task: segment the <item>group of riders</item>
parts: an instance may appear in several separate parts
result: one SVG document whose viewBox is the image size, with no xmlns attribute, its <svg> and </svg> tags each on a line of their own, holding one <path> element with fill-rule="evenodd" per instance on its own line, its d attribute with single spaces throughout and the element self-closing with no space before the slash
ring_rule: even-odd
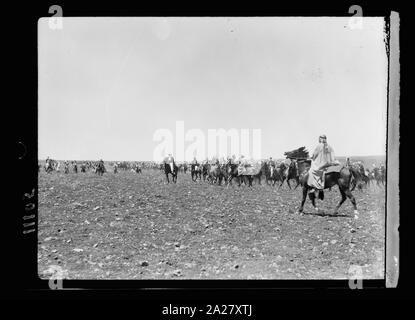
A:
<svg viewBox="0 0 415 320">
<path fill-rule="evenodd" d="M 375 164 L 371 170 L 365 168 L 362 162 L 352 162 L 348 158 L 345 164 L 341 164 L 335 159 L 334 150 L 328 143 L 326 135 L 320 135 L 318 144 L 310 158 L 287 157 L 282 163 L 271 158 L 265 161 L 257 162 L 242 156 L 238 159 L 234 156 L 219 160 L 215 158 L 210 161 L 206 160 L 200 163 L 195 157 L 188 168 L 187 163 L 176 164 L 173 156 L 169 154 L 159 166 L 154 162 L 146 164 L 142 163 L 147 168 L 159 168 L 164 171 L 169 184 L 169 174 L 173 176 L 173 183 L 177 182 L 177 176 L 180 169 L 186 173 L 190 168 L 192 181 L 203 180 L 220 185 L 224 181 L 228 187 L 234 179 L 239 186 L 243 183 L 251 187 L 256 178 L 260 185 L 263 176 L 267 183 L 273 185 L 279 180 L 281 188 L 285 180 L 291 189 L 289 181 L 293 179 L 297 182 L 295 189 L 301 184 L 303 191 L 303 195 L 299 212 L 302 213 L 305 200 L 308 195 L 315 209 L 318 209 L 315 203 L 316 197 L 323 201 L 324 197 L 323 190 L 338 185 L 342 198 L 336 207 L 335 214 L 347 197 L 351 200 L 356 215 L 357 211 L 355 199 L 351 193 L 356 186 L 360 189 L 374 181 L 378 186 L 385 185 L 386 177 L 386 169 L 384 165 L 376 166 Z M 82 162 L 79 166 L 80 171 L 84 172 L 92 168 L 95 173 L 102 175 L 106 170 L 103 159 L 95 162 L 90 161 Z M 117 162 L 113 164 L 114 173 L 118 173 L 118 168 L 129 169 L 140 174 L 142 166 L 137 163 Z M 60 172 L 60 162 L 49 158 L 46 159 L 45 171 L 49 173 L 55 170 Z M 78 165 L 76 161 L 63 161 L 64 173 L 69 173 L 69 168 L 71 164 L 73 172 L 78 173 Z"/>
<path fill-rule="evenodd" d="M 275 160 L 271 157 L 265 161 L 256 162 L 241 155 L 238 159 L 235 155 L 231 157 L 206 159 L 199 162 L 195 157 L 189 164 L 185 162 L 177 164 L 170 153 L 159 166 L 155 162 L 151 163 L 123 162 L 116 162 L 112 164 L 114 174 L 120 169 L 126 170 L 128 169 L 137 173 L 141 173 L 142 168 L 157 168 L 164 169 L 168 180 L 168 172 L 175 176 L 180 171 L 185 173 L 190 169 L 192 181 L 202 180 L 219 184 L 223 182 L 230 184 L 234 178 L 239 185 L 244 184 L 252 186 L 252 182 L 256 180 L 260 184 L 263 176 L 267 184 L 275 185 L 278 181 L 282 187 L 285 180 L 291 189 L 290 180 L 294 179 L 297 183 L 295 189 L 300 183 L 301 164 L 307 162 L 307 183 L 310 188 L 310 192 L 318 192 L 324 189 L 324 176 L 328 168 L 339 167 L 340 163 L 335 158 L 333 148 L 328 144 L 326 135 L 320 135 L 318 144 L 313 153 L 311 159 L 288 158 L 282 161 Z M 351 162 L 348 158 L 344 167 L 350 168 L 354 172 L 353 190 L 356 185 L 360 189 L 374 181 L 379 185 L 385 185 L 386 169 L 384 165 L 377 166 L 373 164 L 373 169 L 364 168 L 363 162 Z M 71 168 L 74 173 L 92 171 L 97 174 L 101 175 L 107 171 L 103 160 L 95 161 L 84 161 L 78 165 L 77 161 L 63 161 L 63 172 L 67 174 Z M 53 171 L 59 172 L 61 168 L 61 163 L 48 157 L 46 160 L 45 171 L 49 173 Z"/>
<path fill-rule="evenodd" d="M 106 168 L 102 159 L 96 162 L 90 161 L 81 162 L 78 166 L 77 160 L 69 161 L 67 160 L 63 161 L 63 172 L 66 174 L 70 173 L 70 167 L 74 173 L 78 173 L 78 170 L 83 173 L 85 173 L 91 169 L 92 169 L 95 174 L 101 175 L 106 172 Z M 49 157 L 47 157 L 44 168 L 47 173 L 50 173 L 54 171 L 59 172 L 61 171 L 61 161 L 54 160 Z M 40 164 L 38 169 L 40 172 L 41 166 Z"/>
<path fill-rule="evenodd" d="M 298 158 L 288 158 L 282 161 L 274 160 L 271 156 L 267 161 L 256 162 L 251 159 L 247 159 L 243 155 L 238 158 L 234 155 L 232 157 L 217 159 L 219 158 L 206 159 L 200 162 L 195 157 L 188 166 L 186 162 L 176 165 L 173 156 L 170 154 L 165 158 L 160 166 L 161 171 L 165 168 L 166 175 L 168 181 L 168 173 L 175 174 L 174 168 L 185 173 L 190 169 L 191 175 L 193 181 L 202 180 L 219 184 L 223 181 L 228 185 L 235 178 L 240 186 L 241 183 L 252 186 L 252 182 L 256 179 L 260 185 L 263 176 L 267 184 L 275 185 L 276 182 L 280 182 L 280 188 L 286 180 L 291 190 L 290 180 L 293 179 L 297 182 L 296 188 L 300 183 L 301 177 L 301 173 L 307 173 L 307 181 L 305 181 L 310 188 L 310 192 L 320 193 L 324 188 L 324 181 L 325 173 L 330 169 L 339 170 L 344 166 L 353 172 L 351 185 L 353 190 L 356 186 L 361 190 L 364 186 L 368 186 L 374 180 L 378 186 L 385 184 L 386 173 L 386 169 L 384 165 L 377 166 L 373 164 L 373 170 L 366 169 L 361 161 L 351 163 L 349 157 L 343 166 L 335 159 L 334 151 L 332 147 L 328 144 L 326 134 L 319 137 L 319 143 L 315 149 L 310 159 Z M 307 170 L 300 170 L 304 166 Z"/>
</svg>

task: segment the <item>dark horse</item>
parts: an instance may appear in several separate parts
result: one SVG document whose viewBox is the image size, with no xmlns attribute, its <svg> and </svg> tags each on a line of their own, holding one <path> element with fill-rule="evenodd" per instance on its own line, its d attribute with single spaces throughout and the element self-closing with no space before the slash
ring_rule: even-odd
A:
<svg viewBox="0 0 415 320">
<path fill-rule="evenodd" d="M 170 183 L 168 175 L 171 174 L 172 176 L 172 180 L 175 184 L 177 181 L 178 168 L 177 166 L 173 161 L 173 172 L 169 163 L 164 163 L 164 172 L 166 176 L 167 182 L 168 183 Z"/>
<path fill-rule="evenodd" d="M 349 198 L 353 205 L 355 214 L 358 214 L 356 203 L 356 201 L 350 190 L 351 183 L 353 176 L 353 171 L 346 167 L 343 167 L 338 171 L 325 173 L 324 184 L 324 188 L 327 189 L 333 187 L 334 185 L 338 185 L 342 197 L 335 209 L 334 214 L 337 214 L 340 207 L 347 198 Z M 311 164 L 311 160 L 299 160 L 298 163 L 298 167 L 300 179 L 300 183 L 303 189 L 303 195 L 301 205 L 299 209 L 299 213 L 302 214 L 305 201 L 308 194 L 314 208 L 318 210 L 315 203 L 315 192 L 309 192 L 311 188 L 307 183 L 310 168 Z M 320 199 L 322 200 L 324 197 L 323 195 Z"/>
<path fill-rule="evenodd" d="M 236 179 L 239 187 L 241 184 L 241 176 L 238 175 L 238 164 L 234 164 L 230 162 L 232 161 L 229 161 L 225 164 L 224 169 L 224 173 L 226 181 L 227 187 L 231 184 L 233 179 Z"/>
<path fill-rule="evenodd" d="M 292 190 L 289 180 L 294 179 L 297 183 L 294 189 L 295 190 L 300 184 L 298 165 L 296 160 L 291 160 L 291 161 L 287 168 L 287 164 L 281 163 L 280 167 L 282 176 L 282 181 L 279 187 L 280 189 L 283 184 L 285 180 L 286 181 L 291 191 L 291 188 Z"/>
<path fill-rule="evenodd" d="M 106 172 L 106 169 L 103 162 L 99 162 L 95 170 L 95 174 L 96 173 L 101 176 Z"/>
<path fill-rule="evenodd" d="M 197 181 L 198 177 L 201 182 L 202 170 L 202 166 L 199 164 L 192 163 L 191 166 L 191 175 L 192 181 Z"/>
<path fill-rule="evenodd" d="M 208 179 L 208 174 L 210 170 L 210 165 L 209 163 L 206 163 L 202 164 L 202 173 L 203 181 L 205 181 L 207 177 Z"/>
</svg>

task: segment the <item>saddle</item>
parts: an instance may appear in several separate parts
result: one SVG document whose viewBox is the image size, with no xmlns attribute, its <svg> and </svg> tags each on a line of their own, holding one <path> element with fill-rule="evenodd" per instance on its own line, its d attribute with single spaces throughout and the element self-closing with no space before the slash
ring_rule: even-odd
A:
<svg viewBox="0 0 415 320">
<path fill-rule="evenodd" d="M 324 168 L 324 172 L 325 174 L 335 172 L 339 173 L 344 166 L 343 166 L 339 164 L 338 165 L 334 165 L 330 166 L 325 169 Z"/>
</svg>

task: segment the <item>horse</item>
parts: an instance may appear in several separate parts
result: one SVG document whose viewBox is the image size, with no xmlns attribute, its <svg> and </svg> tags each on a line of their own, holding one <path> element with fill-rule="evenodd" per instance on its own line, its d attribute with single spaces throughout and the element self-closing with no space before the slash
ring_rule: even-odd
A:
<svg viewBox="0 0 415 320">
<path fill-rule="evenodd" d="M 177 181 L 178 169 L 177 165 L 173 162 L 170 164 L 165 162 L 164 165 L 164 172 L 166 176 L 167 182 L 168 183 L 170 183 L 168 175 L 171 174 L 173 183 L 176 183 Z"/>
<path fill-rule="evenodd" d="M 384 186 L 386 173 L 386 169 L 382 166 L 380 167 L 375 167 L 373 170 L 374 178 L 376 182 L 376 185 L 380 187 L 381 185 Z"/>
<path fill-rule="evenodd" d="M 101 176 L 106 172 L 106 169 L 103 163 L 101 162 L 99 162 L 96 167 L 95 169 L 95 173 Z"/>
<path fill-rule="evenodd" d="M 201 165 L 193 163 L 191 165 L 191 177 L 192 181 L 196 182 L 198 177 L 201 182 L 202 176 L 202 169 Z"/>
<path fill-rule="evenodd" d="M 291 160 L 290 165 L 289 163 L 288 168 L 286 164 L 282 163 L 281 163 L 280 167 L 282 175 L 282 180 L 280 185 L 278 189 L 283 185 L 284 181 L 286 181 L 288 185 L 290 190 L 292 189 L 289 180 L 293 179 L 297 182 L 296 187 L 295 185 L 294 190 L 300 185 L 300 181 L 298 169 L 298 165 L 296 160 Z"/>
<path fill-rule="evenodd" d="M 274 166 L 276 165 L 272 163 L 268 163 L 267 165 L 269 174 L 269 178 L 268 176 L 267 181 L 268 184 L 270 180 L 273 187 L 277 181 L 279 181 L 283 182 L 283 174 L 282 170 L 280 166 Z M 282 184 L 281 182 L 280 186 L 280 188 Z"/>
<path fill-rule="evenodd" d="M 363 164 L 361 163 L 356 162 L 349 166 L 349 168 L 353 173 L 353 178 L 351 184 L 352 185 L 351 192 L 352 190 L 353 192 L 356 187 L 357 186 L 360 191 L 363 191 L 363 185 L 368 186 L 370 182 L 369 176 L 366 174 L 366 170 L 364 168 Z"/>
<path fill-rule="evenodd" d="M 209 163 L 206 163 L 202 164 L 202 173 L 203 181 L 205 181 L 207 177 L 208 179 L 208 174 L 210 169 L 210 165 Z"/>
<path fill-rule="evenodd" d="M 268 171 L 268 167 L 266 162 L 264 161 L 263 163 L 261 160 L 261 164 L 259 172 L 256 174 L 252 175 L 252 181 L 256 181 L 254 180 L 257 179 L 259 185 L 261 185 L 261 179 L 263 175 L 267 180 Z M 252 182 L 251 185 L 252 187 Z"/>
<path fill-rule="evenodd" d="M 208 180 L 210 180 L 211 184 L 216 183 L 218 183 L 220 186 L 223 178 L 223 175 L 219 161 L 216 161 L 216 163 L 210 166 L 208 173 Z"/>
<path fill-rule="evenodd" d="M 347 198 L 349 198 L 354 208 L 354 212 L 357 216 L 358 213 L 357 208 L 356 201 L 350 190 L 351 182 L 353 178 L 356 179 L 353 172 L 347 167 L 341 167 L 341 169 L 337 171 L 328 172 L 324 174 L 324 190 L 333 187 L 334 185 L 338 185 L 341 196 L 342 197 L 335 209 L 334 214 L 338 214 L 338 211 L 340 207 Z M 315 200 L 315 196 L 316 196 L 314 192 L 309 192 L 311 188 L 307 183 L 308 179 L 309 171 L 311 164 L 311 160 L 303 160 L 298 162 L 298 167 L 300 179 L 300 183 L 303 189 L 302 201 L 298 212 L 303 215 L 303 208 L 308 194 L 314 208 L 316 211 L 320 210 L 316 207 Z M 321 191 L 319 196 L 322 201 L 324 198 L 324 193 Z"/>
<path fill-rule="evenodd" d="M 53 170 L 52 160 L 50 160 L 46 162 L 45 169 L 46 173 L 51 173 L 54 169 Z"/>
<path fill-rule="evenodd" d="M 230 162 L 232 161 L 228 161 L 225 165 L 225 176 L 227 187 L 230 185 L 233 179 L 236 179 L 238 183 L 239 188 L 241 184 L 241 178 L 238 173 L 238 164 L 234 164 Z"/>
<path fill-rule="evenodd" d="M 252 174 L 240 173 L 240 175 L 243 180 L 247 179 L 248 181 L 248 186 L 251 187 L 254 180 L 254 179 L 258 179 L 258 184 L 261 184 L 261 177 L 264 173 L 265 176 L 266 168 L 266 164 L 265 162 L 261 162 L 260 167 L 257 173 Z M 254 170 L 254 168 L 250 167 L 252 168 L 247 168 L 248 172 L 250 170 Z M 245 180 L 244 183 L 246 184 Z"/>
</svg>

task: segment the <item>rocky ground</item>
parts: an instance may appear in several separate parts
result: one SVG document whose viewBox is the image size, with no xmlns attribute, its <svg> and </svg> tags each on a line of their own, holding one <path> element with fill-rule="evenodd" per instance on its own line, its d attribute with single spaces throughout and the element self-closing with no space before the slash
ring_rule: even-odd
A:
<svg viewBox="0 0 415 320">
<path fill-rule="evenodd" d="M 289 190 L 286 184 L 281 190 L 264 185 L 226 187 L 191 181 L 189 174 L 180 173 L 177 184 L 165 184 L 163 172 L 148 169 L 139 174 L 131 172 L 107 173 L 103 177 L 90 173 L 39 173 L 38 273 L 41 278 L 48 278 L 54 266 L 60 266 L 68 279 L 348 279 L 351 266 L 361 266 L 364 279 L 382 279 L 384 270 L 385 222 L 385 200 L 384 189 L 370 188 L 363 191 L 354 190 L 359 210 L 358 220 L 354 217 L 353 208 L 349 200 L 344 203 L 337 216 L 331 214 L 340 197 L 337 187 L 325 193 L 326 199 L 318 204 L 324 212 L 316 214 L 307 199 L 304 216 L 296 214 L 301 200 L 301 189 Z"/>
</svg>

